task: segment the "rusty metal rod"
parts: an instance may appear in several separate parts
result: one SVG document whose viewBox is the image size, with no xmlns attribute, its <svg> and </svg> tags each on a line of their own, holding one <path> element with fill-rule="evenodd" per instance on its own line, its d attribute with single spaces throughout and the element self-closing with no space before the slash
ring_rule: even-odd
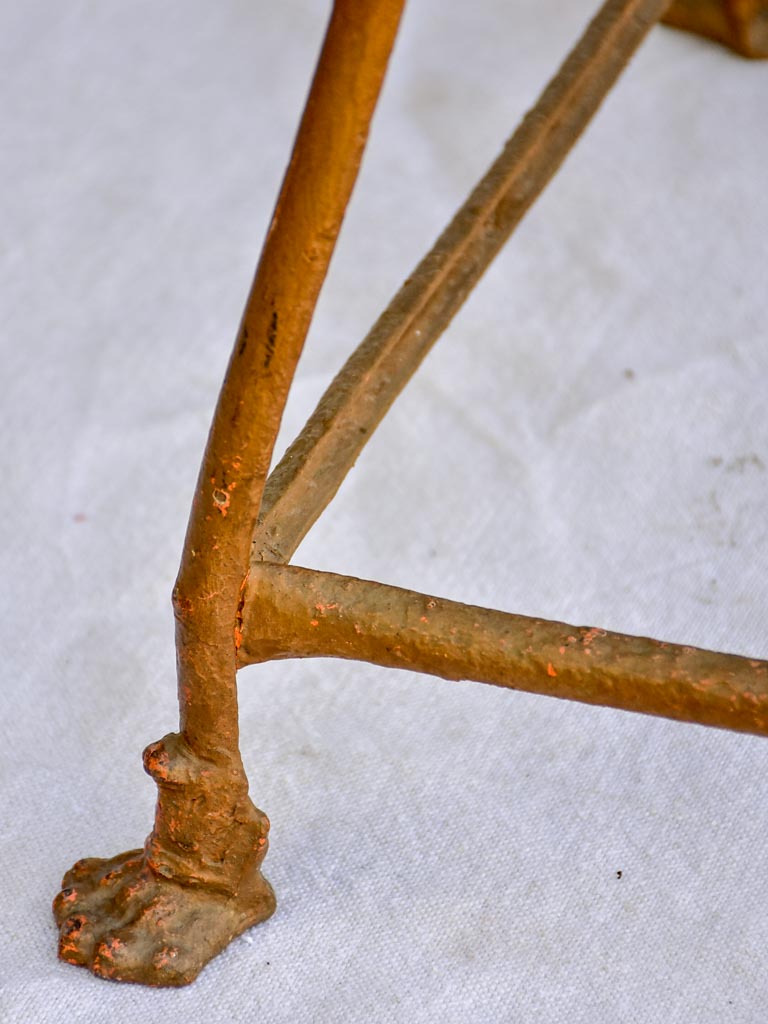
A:
<svg viewBox="0 0 768 1024">
<path fill-rule="evenodd" d="M 430 251 L 419 264 L 322 397 L 316 410 L 268 479 L 254 538 L 252 561 L 288 561 L 312 525 L 334 495 L 378 424 L 528 209 L 554 175 L 651 26 L 668 6 L 668 0 L 607 0 L 550 83 Z"/>
<path fill-rule="evenodd" d="M 586 627 L 575 626 L 471 606 L 370 581 L 274 563 L 264 563 L 253 571 L 244 608 L 244 641 L 239 653 L 242 664 L 292 657 L 338 657 L 426 673 L 450 680 L 473 680 L 514 689 L 761 735 L 768 735 L 768 662 Z"/>
<path fill-rule="evenodd" d="M 178 681 L 182 731 L 186 741 L 200 754 L 238 760 L 238 722 L 235 676 L 238 607 L 248 567 L 251 542 L 275 440 L 289 388 L 354 183 L 405 0 L 336 0 L 290 161 L 283 182 L 214 415 L 194 497 L 174 598 L 177 627 Z"/>
<path fill-rule="evenodd" d="M 159 786 L 154 826 L 143 847 L 109 859 L 89 858 L 72 866 L 53 905 L 59 931 L 59 956 L 103 977 L 173 987 L 191 982 L 207 962 L 245 929 L 269 917 L 275 908 L 275 895 L 260 870 L 268 847 L 268 818 L 252 803 L 239 751 L 236 677 L 239 619 L 254 527 L 284 403 L 356 176 L 404 0 L 336 0 L 304 113 L 216 409 L 196 489 L 174 598 L 181 731 L 148 746 L 143 765 Z"/>
</svg>

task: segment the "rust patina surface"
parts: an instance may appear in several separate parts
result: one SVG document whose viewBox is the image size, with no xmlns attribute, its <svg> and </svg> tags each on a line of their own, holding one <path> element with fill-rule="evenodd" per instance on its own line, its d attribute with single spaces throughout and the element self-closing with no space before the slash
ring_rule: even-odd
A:
<svg viewBox="0 0 768 1024">
<path fill-rule="evenodd" d="M 607 0 L 530 113 L 329 388 L 303 431 L 267 480 L 284 404 L 352 189 L 403 6 L 403 0 L 336 0 L 319 63 L 218 401 L 193 503 L 175 594 L 180 730 L 147 747 L 144 766 L 159 788 L 154 827 L 143 847 L 108 859 L 82 859 L 65 876 L 53 908 L 60 931 L 59 956 L 106 978 L 163 986 L 185 985 L 239 933 L 273 914 L 276 898 L 260 871 L 268 846 L 268 819 L 251 801 L 239 750 L 236 672 L 245 665 L 279 658 L 324 656 L 350 658 L 726 728 L 768 735 L 768 662 L 468 606 L 393 587 L 287 565 L 298 545 L 331 499 L 382 417 L 520 220 L 558 168 L 651 26 L 666 12 L 667 0 Z M 676 24 L 709 34 L 752 56 L 765 54 L 765 4 L 678 0 L 666 16 Z"/>
<path fill-rule="evenodd" d="M 663 20 L 669 25 L 704 35 L 726 45 L 742 55 L 751 58 L 764 58 L 768 56 L 768 2 L 764 0 L 674 0 L 666 12 Z"/>
</svg>

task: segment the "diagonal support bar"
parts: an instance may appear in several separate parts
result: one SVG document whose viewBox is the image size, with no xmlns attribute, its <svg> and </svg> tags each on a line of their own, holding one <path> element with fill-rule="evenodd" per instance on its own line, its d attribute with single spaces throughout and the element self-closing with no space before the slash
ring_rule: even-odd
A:
<svg viewBox="0 0 768 1024">
<path fill-rule="evenodd" d="M 289 561 L 299 544 L 339 488 L 373 431 L 528 209 L 549 182 L 652 25 L 664 11 L 669 0 L 607 0 L 551 82 L 430 251 L 419 264 L 323 396 L 315 412 L 269 478 L 264 493 L 252 554 L 253 561 Z"/>
<path fill-rule="evenodd" d="M 503 687 L 768 736 L 768 662 L 649 639 L 479 608 L 373 582 L 297 567 L 264 563 L 252 574 L 244 610 L 244 638 L 240 653 L 241 664 L 293 657 L 338 657 L 426 673 L 450 680 L 473 680 Z"/>
</svg>

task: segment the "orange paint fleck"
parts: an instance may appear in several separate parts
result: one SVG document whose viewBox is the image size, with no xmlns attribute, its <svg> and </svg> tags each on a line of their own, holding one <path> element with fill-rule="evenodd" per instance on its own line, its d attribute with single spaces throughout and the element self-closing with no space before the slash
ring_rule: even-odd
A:
<svg viewBox="0 0 768 1024">
<path fill-rule="evenodd" d="M 547 674 L 551 677 L 557 677 L 557 672 L 550 661 L 547 665 Z"/>
<path fill-rule="evenodd" d="M 101 943 L 100 952 L 102 956 L 109 959 L 113 959 L 115 953 L 123 946 L 123 942 L 118 937 L 113 937 Z"/>
<path fill-rule="evenodd" d="M 585 630 L 582 634 L 582 643 L 587 649 L 597 637 L 602 637 L 606 635 L 606 631 L 596 628 L 592 628 Z"/>
<path fill-rule="evenodd" d="M 167 948 L 159 951 L 154 958 L 154 963 L 156 967 L 161 968 L 167 966 L 177 954 L 176 949 L 167 949 Z"/>
<path fill-rule="evenodd" d="M 312 619 L 310 623 L 311 627 L 316 627 L 319 625 L 319 621 L 316 619 Z"/>
<path fill-rule="evenodd" d="M 226 518 L 228 508 L 229 508 L 231 499 L 228 491 L 224 491 L 217 489 L 213 489 L 213 498 L 214 504 L 218 511 Z"/>
</svg>

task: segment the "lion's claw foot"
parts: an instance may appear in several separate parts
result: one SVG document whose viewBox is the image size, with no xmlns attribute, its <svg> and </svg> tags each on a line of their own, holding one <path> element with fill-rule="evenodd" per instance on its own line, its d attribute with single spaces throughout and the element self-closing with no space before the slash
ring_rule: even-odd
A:
<svg viewBox="0 0 768 1024">
<path fill-rule="evenodd" d="M 275 904 L 273 892 L 257 867 L 242 881 L 235 896 L 185 884 L 154 874 L 142 851 L 135 850 L 107 860 L 93 858 L 80 861 L 64 876 L 62 890 L 54 900 L 54 914 L 60 930 L 59 957 L 69 963 L 85 966 L 101 977 L 160 986 L 177 986 L 191 983 L 205 964 L 241 932 L 272 914 Z"/>
</svg>

